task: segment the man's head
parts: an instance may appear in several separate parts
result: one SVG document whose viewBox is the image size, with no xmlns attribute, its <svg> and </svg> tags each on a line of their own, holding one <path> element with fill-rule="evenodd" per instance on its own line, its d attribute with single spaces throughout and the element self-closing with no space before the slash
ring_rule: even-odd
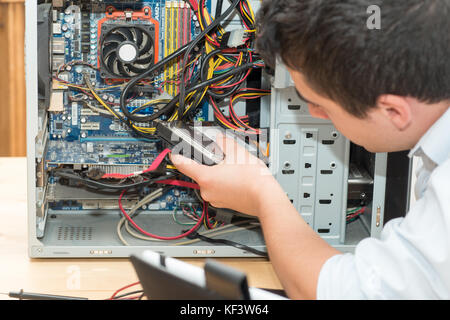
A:
<svg viewBox="0 0 450 320">
<path fill-rule="evenodd" d="M 412 148 L 419 139 L 450 105 L 450 65 L 447 61 L 450 51 L 450 0 L 385 0 L 265 0 L 259 12 L 257 45 L 258 50 L 268 65 L 273 66 L 278 58 L 288 67 L 300 95 L 308 102 L 312 116 L 329 118 L 345 136 L 373 152 L 398 151 Z M 369 29 L 368 22 L 373 12 L 367 11 L 375 5 L 381 10 L 380 29 Z"/>
</svg>

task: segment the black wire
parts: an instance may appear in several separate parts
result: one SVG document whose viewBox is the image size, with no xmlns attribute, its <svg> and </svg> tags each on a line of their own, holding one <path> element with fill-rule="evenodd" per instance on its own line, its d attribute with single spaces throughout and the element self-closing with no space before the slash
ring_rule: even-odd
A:
<svg viewBox="0 0 450 320">
<path fill-rule="evenodd" d="M 254 66 L 253 62 L 241 66 L 231 70 L 227 73 L 220 75 L 210 79 L 203 82 L 198 83 L 193 86 L 186 89 L 186 94 L 206 87 L 225 79 L 231 75 L 237 74 Z M 150 116 L 148 116 L 152 119 L 148 121 L 152 121 L 163 115 L 173 112 L 179 99 L 180 94 L 179 94 L 171 100 L 165 107 L 161 109 L 156 113 Z"/>
<path fill-rule="evenodd" d="M 147 71 L 136 77 L 131 79 L 124 88 L 121 94 L 120 99 L 120 107 L 125 116 L 133 121 L 141 122 L 154 121 L 157 117 L 150 116 L 144 117 L 137 117 L 129 112 L 126 106 L 126 98 L 129 92 L 136 84 L 138 82 L 143 79 L 150 77 L 158 70 L 174 59 L 185 53 L 190 43 L 194 42 L 192 41 L 185 45 L 156 64 L 151 67 Z"/>
<path fill-rule="evenodd" d="M 142 293 L 141 294 L 145 291 L 141 290 L 136 290 L 138 291 L 134 291 L 130 292 L 120 295 L 114 297 L 113 300 L 114 300 L 126 297 L 130 295 Z"/>
<path fill-rule="evenodd" d="M 193 86 L 187 89 L 186 92 L 187 93 L 209 86 L 215 83 L 225 79 L 230 76 L 233 75 L 240 73 L 251 68 L 255 65 L 255 62 L 250 62 L 233 69 L 228 72 L 204 81 Z"/>
<path fill-rule="evenodd" d="M 114 110 L 114 108 L 110 108 L 110 109 L 114 116 L 115 116 L 129 128 L 133 132 L 138 136 L 142 137 L 143 138 L 150 139 L 153 137 L 152 136 L 141 132 L 135 128 L 134 127 L 130 120 L 123 117 Z M 84 77 L 86 84 L 89 88 L 91 90 L 97 94 L 94 89 L 87 74 L 84 74 Z"/>
<path fill-rule="evenodd" d="M 193 238 L 197 238 L 200 240 L 211 243 L 216 244 L 221 244 L 234 247 L 243 250 L 253 253 L 260 256 L 268 258 L 268 256 L 267 252 L 264 252 L 245 245 L 232 241 L 224 239 L 216 239 L 207 237 L 196 233 L 196 234 L 191 237 Z"/>
<path fill-rule="evenodd" d="M 208 88 L 208 95 L 220 100 L 228 97 L 234 93 L 239 89 L 240 85 L 236 85 L 231 88 L 220 94 L 215 92 L 212 88 Z M 206 80 L 207 74 L 208 69 L 205 67 L 208 67 L 208 61 L 216 55 L 223 51 L 219 49 L 216 49 L 208 54 L 204 59 L 205 60 L 202 64 L 200 73 L 202 78 L 202 82 Z M 228 81 L 221 86 L 226 86 L 240 81 L 246 76 L 246 71 L 244 71 L 240 74 L 237 74 Z M 240 48 L 235 51 L 239 52 L 247 52 L 247 49 Z M 248 55 L 245 56 L 248 57 Z"/>
<path fill-rule="evenodd" d="M 217 0 L 216 7 L 215 18 L 219 17 L 221 15 L 223 4 L 223 0 Z"/>
<path fill-rule="evenodd" d="M 169 175 L 165 175 L 160 177 L 138 182 L 129 184 L 108 184 L 86 178 L 79 175 L 70 170 L 63 170 L 59 169 L 52 172 L 57 176 L 64 178 L 78 181 L 89 187 L 98 189 L 102 189 L 116 190 L 114 191 L 120 190 L 136 188 L 145 186 L 156 182 L 162 180 L 170 179 L 174 177 L 174 174 Z"/>
<path fill-rule="evenodd" d="M 182 67 L 183 65 L 183 70 L 181 74 L 181 78 L 179 98 L 179 114 L 182 115 L 184 114 L 185 104 L 185 99 L 187 92 L 185 85 L 185 70 L 188 63 L 189 54 L 200 41 L 209 33 L 213 30 L 226 18 L 233 12 L 241 0 L 234 0 L 230 6 L 221 16 L 216 18 L 213 22 L 204 29 L 198 37 L 191 42 L 186 50 L 183 60 Z"/>
<path fill-rule="evenodd" d="M 135 114 L 140 111 L 150 107 L 163 105 L 168 104 L 166 103 L 171 101 L 167 99 L 167 101 L 166 102 L 162 102 L 154 103 L 146 105 L 141 106 L 133 110 L 132 113 Z"/>
</svg>

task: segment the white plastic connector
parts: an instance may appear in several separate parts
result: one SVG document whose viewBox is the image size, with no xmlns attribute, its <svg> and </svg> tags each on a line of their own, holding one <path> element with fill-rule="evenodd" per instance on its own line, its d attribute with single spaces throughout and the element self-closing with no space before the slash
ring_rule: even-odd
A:
<svg viewBox="0 0 450 320">
<path fill-rule="evenodd" d="M 235 48 L 245 44 L 245 42 L 248 36 L 246 31 L 242 29 L 238 29 L 230 32 L 229 38 L 227 43 L 227 47 L 231 48 Z"/>
</svg>

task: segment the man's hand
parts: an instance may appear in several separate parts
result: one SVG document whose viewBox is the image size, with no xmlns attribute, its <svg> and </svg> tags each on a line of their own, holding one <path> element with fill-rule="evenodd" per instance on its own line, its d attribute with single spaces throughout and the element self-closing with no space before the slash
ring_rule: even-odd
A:
<svg viewBox="0 0 450 320">
<path fill-rule="evenodd" d="M 264 205 L 263 201 L 269 199 L 266 197 L 276 197 L 277 195 L 287 198 L 279 185 L 272 175 L 270 171 L 262 161 L 251 154 L 244 148 L 240 146 L 232 139 L 219 135 L 216 142 L 224 152 L 226 158 L 220 164 L 211 167 L 201 165 L 194 161 L 185 157 L 178 155 L 172 155 L 171 159 L 173 163 L 179 171 L 195 180 L 200 186 L 201 194 L 202 198 L 213 206 L 219 208 L 228 208 L 243 213 L 251 215 L 258 215 L 260 206 Z"/>
<path fill-rule="evenodd" d="M 178 155 L 172 155 L 172 161 L 178 170 L 194 179 L 200 186 L 202 198 L 216 207 L 233 209 L 239 212 L 258 216 L 260 222 L 264 231 L 264 236 L 271 261 L 279 278 L 291 299 L 315 299 L 317 283 L 321 267 L 329 257 L 340 253 L 336 249 L 332 248 L 311 229 L 292 205 L 287 196 L 263 162 L 252 155 L 234 141 L 223 137 L 218 137 L 216 142 L 223 149 L 226 159 L 218 165 L 210 167 L 201 165 L 194 161 Z"/>
</svg>

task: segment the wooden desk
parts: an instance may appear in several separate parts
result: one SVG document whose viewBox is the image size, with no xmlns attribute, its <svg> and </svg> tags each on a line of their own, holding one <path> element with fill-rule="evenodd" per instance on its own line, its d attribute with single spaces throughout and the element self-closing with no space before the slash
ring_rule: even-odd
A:
<svg viewBox="0 0 450 320">
<path fill-rule="evenodd" d="M 0 158 L 0 292 L 17 291 L 21 289 L 25 291 L 86 297 L 93 299 L 106 299 L 117 289 L 137 281 L 135 273 L 131 265 L 127 259 L 29 259 L 27 251 L 27 220 L 26 197 L 26 158 Z M 250 286 L 277 289 L 282 288 L 270 262 L 262 259 L 253 259 L 231 258 L 217 260 L 247 273 Z M 203 265 L 204 259 L 182 259 L 185 261 L 199 266 Z M 9 298 L 4 295 L 0 295 L 0 299 Z"/>
<path fill-rule="evenodd" d="M 0 117 L 0 157 L 5 156 L 26 156 L 26 116 L 25 83 L 24 46 L 25 24 L 25 19 L 24 0 L 0 0 L 0 98 L 0 109 L 3 113 Z"/>
</svg>

